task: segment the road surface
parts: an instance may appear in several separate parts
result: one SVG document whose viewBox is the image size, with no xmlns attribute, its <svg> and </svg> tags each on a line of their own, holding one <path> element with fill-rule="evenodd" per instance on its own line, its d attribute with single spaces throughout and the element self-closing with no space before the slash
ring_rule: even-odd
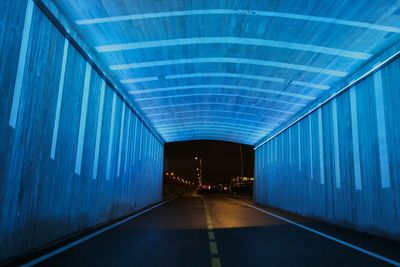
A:
<svg viewBox="0 0 400 267">
<path fill-rule="evenodd" d="M 39 262 L 37 266 L 202 266 L 308 266 L 392 266 L 400 263 L 400 243 L 370 236 L 333 226 L 280 211 L 256 206 L 249 199 L 241 197 L 232 198 L 224 195 L 198 195 L 194 193 L 188 193 L 89 239 L 43 261 Z"/>
</svg>

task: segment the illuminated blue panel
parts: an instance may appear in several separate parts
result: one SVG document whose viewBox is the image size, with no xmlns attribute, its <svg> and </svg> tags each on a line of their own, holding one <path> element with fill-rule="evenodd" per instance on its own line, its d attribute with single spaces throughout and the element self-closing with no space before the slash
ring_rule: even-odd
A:
<svg viewBox="0 0 400 267">
<path fill-rule="evenodd" d="M 123 105 L 122 111 L 121 126 L 120 133 L 118 150 L 119 150 L 118 154 L 117 171 L 117 177 L 120 176 L 121 166 L 121 160 L 122 150 L 123 138 L 124 132 L 125 114 L 125 105 Z"/>
<path fill-rule="evenodd" d="M 237 104 L 233 104 L 217 102 L 192 102 L 190 103 L 180 104 L 176 104 L 154 107 L 145 107 L 141 109 L 144 110 L 152 110 L 161 108 L 176 107 L 182 106 L 199 105 L 209 105 L 207 106 L 214 105 L 216 106 L 221 105 L 225 106 L 228 105 L 237 107 L 241 107 L 251 109 L 259 109 L 263 110 L 270 111 L 278 112 L 288 114 L 293 114 L 293 112 L 282 110 L 275 110 L 268 108 L 252 106 L 241 105 Z"/>
<path fill-rule="evenodd" d="M 142 124 L 139 124 L 139 133 L 138 133 L 140 137 L 139 138 L 139 159 L 140 161 L 142 157 L 142 153 L 143 139 L 143 129 Z"/>
<path fill-rule="evenodd" d="M 273 94 L 280 95 L 289 96 L 294 98 L 298 98 L 302 99 L 311 100 L 315 99 L 315 97 L 311 96 L 293 93 L 289 92 L 277 91 L 267 89 L 251 87 L 243 86 L 233 86 L 221 84 L 220 85 L 216 84 L 208 84 L 204 85 L 200 85 L 182 86 L 173 87 L 155 88 L 141 90 L 132 90 L 128 92 L 133 95 L 139 94 L 159 92 L 172 91 L 179 91 L 191 89 L 212 88 L 218 89 L 219 88 L 224 88 L 238 90 L 242 90 L 252 92 L 256 92 Z"/>
<path fill-rule="evenodd" d="M 342 49 L 338 49 L 321 46 L 303 44 L 299 43 L 260 39 L 243 38 L 233 37 L 202 37 L 200 38 L 172 39 L 154 41 L 129 43 L 98 46 L 95 48 L 99 53 L 120 51 L 125 50 L 142 49 L 159 47 L 174 46 L 208 44 L 229 44 L 244 45 L 263 46 L 281 48 L 312 52 L 339 56 L 365 60 L 371 57 L 371 54 L 352 51 Z"/>
<path fill-rule="evenodd" d="M 128 172 L 127 171 L 128 159 L 128 152 L 131 150 L 129 149 L 131 144 L 130 143 L 131 138 L 130 134 L 131 124 L 131 119 L 132 113 L 128 111 L 128 124 L 127 128 L 126 143 L 125 154 L 124 159 L 125 157 L 124 168 L 124 173 Z"/>
<path fill-rule="evenodd" d="M 177 124 L 173 122 L 181 119 L 188 119 L 190 123 L 199 123 L 203 121 L 204 123 L 204 121 L 199 119 L 208 119 L 205 121 L 217 121 L 222 122 L 228 120 L 229 122 L 229 117 L 213 116 L 186 116 L 188 117 L 184 117 L 174 118 L 164 119 L 154 120 L 154 122 L 160 122 L 157 124 L 161 125 L 165 125 L 167 124 L 162 124 L 160 123 L 168 122 L 172 125 L 176 125 Z M 236 122 L 240 122 L 267 125 L 279 125 L 278 123 L 270 121 L 266 122 L 255 122 L 251 120 L 242 119 L 242 118 L 239 119 L 235 118 Z M 238 125 L 235 123 L 229 123 L 232 125 Z M 253 128 L 253 126 L 252 126 L 248 126 L 246 127 Z M 242 125 L 239 127 L 243 127 Z M 179 125 L 176 126 L 179 127 Z"/>
<path fill-rule="evenodd" d="M 343 71 L 323 68 L 304 65 L 272 61 L 266 60 L 262 60 L 247 58 L 216 57 L 211 57 L 209 58 L 188 58 L 172 60 L 154 61 L 143 62 L 133 63 L 114 65 L 110 65 L 110 69 L 115 71 L 119 70 L 123 70 L 143 68 L 157 67 L 169 65 L 191 64 L 208 63 L 243 64 L 256 65 L 266 67 L 279 68 L 295 70 L 307 72 L 318 73 L 340 77 L 345 77 L 348 73 Z"/>
<path fill-rule="evenodd" d="M 237 142 L 255 145 L 261 140 L 266 140 L 300 115 L 355 77 L 351 76 L 385 50 L 400 40 L 400 23 L 397 17 L 398 3 L 388 1 L 334 2 L 325 0 L 303 3 L 293 0 L 283 1 L 273 5 L 268 1 L 246 1 L 244 10 L 243 2 L 187 1 L 170 0 L 166 6 L 150 1 L 140 0 L 122 5 L 112 1 L 90 0 L 57 1 L 57 6 L 74 25 L 78 33 L 92 50 L 102 66 L 107 66 L 103 71 L 115 78 L 117 87 L 128 94 L 128 98 L 143 114 L 154 129 L 162 129 L 167 119 L 178 127 L 171 128 L 171 134 L 163 136 L 165 142 L 204 138 L 206 135 L 221 140 L 228 138 L 224 129 L 212 128 L 201 134 L 187 134 L 188 128 L 184 126 L 196 119 L 209 124 L 211 117 L 220 117 L 221 122 L 234 124 L 238 130 L 244 125 L 263 135 L 265 139 L 239 134 L 234 137 Z M 299 147 L 298 153 L 308 160 L 309 130 L 305 121 L 302 133 L 293 130 L 290 135 L 291 148 Z M 316 115 L 312 137 L 318 138 L 320 126 Z M 298 155 L 294 150 L 287 161 L 293 161 Z M 316 151 L 320 145 L 315 142 L 309 146 Z M 301 148 L 297 143 L 298 134 L 303 139 Z M 365 13 L 366 4 L 369 8 Z"/>
<path fill-rule="evenodd" d="M 28 0 L 27 5 L 26 11 L 23 31 L 21 44 L 19 57 L 18 62 L 17 74 L 15 83 L 14 92 L 11 111 L 9 125 L 14 128 L 16 127 L 22 90 L 27 55 L 28 45 L 33 14 L 34 6 L 33 0 Z"/>
<path fill-rule="evenodd" d="M 262 76 L 241 74 L 231 73 L 214 73 L 209 72 L 205 73 L 192 73 L 182 74 L 166 75 L 164 79 L 170 80 L 177 79 L 200 78 L 220 77 L 221 78 L 232 78 L 250 80 L 265 81 L 270 82 L 283 83 L 288 82 L 285 79 L 273 77 Z M 305 87 L 313 88 L 323 90 L 329 89 L 329 86 L 324 85 L 320 84 L 316 84 L 308 82 L 292 80 L 287 83 L 294 85 Z M 121 83 L 127 84 L 132 83 L 139 83 L 159 80 L 159 77 L 146 77 L 142 78 L 137 78 L 127 79 L 121 80 Z"/>
<path fill-rule="evenodd" d="M 358 123 L 357 100 L 356 93 L 356 89 L 354 86 L 350 91 L 350 101 L 351 115 L 352 137 L 353 159 L 354 169 L 355 189 L 357 190 L 361 190 L 362 188 L 361 175 L 361 168 L 360 155 L 359 142 Z"/>
<path fill-rule="evenodd" d="M 144 77 L 142 78 L 131 79 L 127 79 L 121 80 L 121 82 L 122 84 L 137 83 L 143 82 L 154 81 L 158 80 L 158 77 Z"/>
<path fill-rule="evenodd" d="M 85 76 L 83 92 L 81 110 L 80 123 L 78 135 L 78 140 L 76 156 L 75 167 L 75 173 L 79 175 L 80 175 L 81 169 L 83 150 L 84 139 L 86 126 L 86 122 L 88 105 L 89 91 L 91 75 L 92 68 L 88 62 L 86 65 Z"/>
<path fill-rule="evenodd" d="M 179 74 L 167 75 L 166 74 L 165 79 L 177 79 L 194 78 L 215 77 L 232 78 L 236 78 L 254 80 L 266 81 L 270 82 L 283 83 L 285 82 L 285 79 L 273 77 L 250 75 L 235 73 L 189 73 L 187 74 Z"/>
<path fill-rule="evenodd" d="M 133 144 L 133 153 L 132 151 L 133 159 L 133 165 L 136 161 L 136 155 L 138 143 L 137 144 L 138 134 L 138 130 L 139 132 L 138 126 L 139 128 L 138 123 L 139 121 L 136 117 L 135 120 L 133 131 L 133 134 L 134 136 L 132 144 Z"/>
<path fill-rule="evenodd" d="M 320 182 L 321 184 L 325 184 L 325 170 L 324 163 L 325 165 L 324 155 L 323 136 L 323 129 L 322 122 L 323 124 L 322 117 L 322 113 L 321 109 L 318 109 L 318 129 L 319 139 L 318 137 L 319 143 L 319 148 L 320 174 Z"/>
<path fill-rule="evenodd" d="M 92 177 L 93 179 L 97 179 L 98 166 L 100 149 L 101 139 L 101 134 L 103 118 L 104 103 L 105 93 L 105 88 L 106 84 L 104 80 L 102 80 L 100 92 L 99 108 L 97 122 L 96 138 L 95 149 L 94 159 Z"/>
<path fill-rule="evenodd" d="M 310 162 L 310 178 L 312 179 L 314 178 L 313 159 L 314 152 L 313 151 L 313 130 L 312 117 L 310 114 L 309 119 L 309 137 L 310 159 L 309 164 Z"/>
<path fill-rule="evenodd" d="M 337 102 L 335 98 L 332 102 L 332 110 L 333 122 L 332 120 L 333 126 L 333 140 L 334 158 L 334 162 L 335 170 L 334 168 L 335 174 L 335 184 L 336 188 L 340 188 L 341 186 L 341 182 L 340 161 L 339 140 L 338 125 L 337 106 Z"/>
<path fill-rule="evenodd" d="M 51 150 L 50 157 L 55 160 L 55 155 L 57 142 L 59 125 L 59 122 L 61 110 L 61 105 L 64 86 L 65 75 L 66 65 L 68 55 L 68 51 L 69 43 L 67 39 L 65 39 L 64 46 L 62 62 L 61 67 L 61 71 L 59 84 L 58 91 L 55 119 L 53 133 Z"/>
<path fill-rule="evenodd" d="M 188 127 L 183 126 L 179 127 L 180 132 L 190 131 L 197 132 L 200 130 L 202 131 L 207 130 L 216 130 L 218 129 L 222 131 L 230 131 L 238 133 L 253 135 L 257 135 L 259 136 L 264 134 L 264 132 L 259 132 L 252 130 L 244 129 L 240 129 L 223 125 L 217 125 L 219 124 L 214 125 L 206 124 L 207 125 L 202 125 L 186 126 Z M 173 133 L 177 130 L 174 126 L 174 128 L 168 128 L 158 129 L 161 135 L 165 135 L 169 133 Z"/>
<path fill-rule="evenodd" d="M 113 92 L 112 109 L 110 125 L 110 131 L 108 143 L 107 158 L 107 165 L 106 176 L 106 180 L 109 180 L 111 175 L 111 171 L 112 165 L 111 167 L 112 154 L 114 131 L 114 125 L 115 117 L 116 105 L 117 97 L 116 93 Z"/>
<path fill-rule="evenodd" d="M 377 119 L 377 125 L 379 145 L 380 172 L 381 174 L 381 184 L 382 188 L 386 188 L 390 187 L 390 176 L 388 155 L 387 140 L 386 128 L 385 115 L 385 107 L 384 103 L 382 79 L 381 70 L 374 75 L 374 88 L 376 109 Z"/>
<path fill-rule="evenodd" d="M 137 102 L 141 101 L 156 100 L 162 99 L 177 98 L 192 97 L 199 96 L 204 97 L 208 96 L 229 97 L 237 97 L 251 99 L 263 100 L 270 101 L 278 103 L 282 103 L 291 105 L 296 106 L 301 106 L 303 107 L 307 105 L 303 104 L 292 102 L 260 97 L 254 97 L 242 95 L 238 96 L 239 95 L 229 94 L 224 94 L 214 93 L 216 94 L 209 93 L 211 94 L 205 93 L 197 93 L 195 94 L 185 94 L 177 95 L 177 94 L 170 96 L 151 97 L 149 98 L 136 98 L 135 101 Z"/>
<path fill-rule="evenodd" d="M 256 10 L 226 9 L 208 9 L 204 10 L 189 10 L 166 12 L 158 12 L 143 14 L 137 14 L 117 16 L 89 19 L 76 20 L 77 25 L 87 25 L 100 23 L 119 22 L 129 20 L 137 20 L 161 18 L 180 16 L 211 15 L 243 15 L 254 16 L 275 17 L 289 19 L 301 20 L 342 25 L 390 32 L 400 33 L 400 27 L 393 27 L 382 25 L 364 22 L 342 19 L 317 16 L 290 13 Z"/>
<path fill-rule="evenodd" d="M 302 160 L 301 153 L 302 149 L 301 144 L 301 130 L 300 123 L 298 123 L 298 170 L 300 171 L 302 170 L 301 166 L 302 168 Z"/>
<path fill-rule="evenodd" d="M 289 141 L 288 139 L 289 149 L 289 163 L 291 166 L 292 162 L 292 136 L 291 129 L 289 129 L 288 137 Z"/>
</svg>

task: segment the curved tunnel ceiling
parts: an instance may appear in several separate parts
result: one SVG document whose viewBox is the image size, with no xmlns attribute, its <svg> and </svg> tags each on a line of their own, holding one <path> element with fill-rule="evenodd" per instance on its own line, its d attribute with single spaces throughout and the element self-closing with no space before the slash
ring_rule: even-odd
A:
<svg viewBox="0 0 400 267">
<path fill-rule="evenodd" d="M 108 73 L 121 82 L 119 86 L 130 95 L 131 99 L 166 142 L 205 139 L 222 140 L 254 145 L 261 139 L 286 123 L 324 95 L 346 77 L 368 63 L 372 58 L 400 40 L 400 2 L 375 0 L 343 1 L 301 1 L 297 0 L 273 1 L 191 1 L 177 0 L 173 1 L 127 0 L 80 0 L 54 1 L 67 18 L 74 23 L 76 31 L 97 54 L 98 58 L 109 67 Z"/>
</svg>

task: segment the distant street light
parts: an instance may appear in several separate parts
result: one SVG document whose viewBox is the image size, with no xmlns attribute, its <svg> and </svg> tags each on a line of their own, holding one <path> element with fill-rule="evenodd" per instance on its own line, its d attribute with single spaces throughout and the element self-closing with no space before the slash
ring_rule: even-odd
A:
<svg viewBox="0 0 400 267">
<path fill-rule="evenodd" d="M 199 160 L 200 168 L 196 168 L 196 171 L 197 169 L 200 173 L 198 174 L 199 180 L 199 186 L 203 185 L 202 184 L 202 162 L 201 158 L 196 156 L 194 159 L 197 160 Z"/>
</svg>

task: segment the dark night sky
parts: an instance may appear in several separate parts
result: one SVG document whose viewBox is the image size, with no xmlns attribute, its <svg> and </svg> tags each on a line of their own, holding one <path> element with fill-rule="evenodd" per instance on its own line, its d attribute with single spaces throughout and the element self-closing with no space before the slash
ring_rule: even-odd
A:
<svg viewBox="0 0 400 267">
<path fill-rule="evenodd" d="M 191 178 L 195 178 L 195 169 L 199 163 L 194 160 L 195 155 L 202 158 L 203 172 L 203 183 L 227 183 L 231 177 L 240 176 L 240 149 L 239 144 L 230 142 L 212 141 L 191 141 L 187 142 L 166 143 L 165 147 L 164 159 L 165 161 L 165 171 L 174 171 L 178 176 Z M 243 159 L 243 175 L 249 177 L 253 177 L 254 161 L 254 152 L 252 146 L 242 145 Z"/>
</svg>

